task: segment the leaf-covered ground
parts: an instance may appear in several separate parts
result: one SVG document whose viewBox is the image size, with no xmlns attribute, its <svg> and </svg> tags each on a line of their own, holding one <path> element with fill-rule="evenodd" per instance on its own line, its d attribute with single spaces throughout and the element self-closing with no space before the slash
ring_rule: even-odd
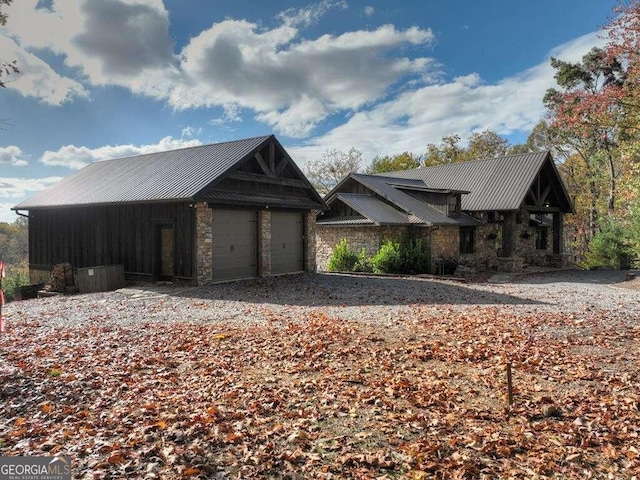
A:
<svg viewBox="0 0 640 480">
<path fill-rule="evenodd" d="M 502 478 L 604 478 L 627 479 L 640 475 L 640 347 L 638 318 L 623 311 L 595 309 L 584 313 L 510 313 L 508 308 L 470 305 L 465 308 L 421 303 L 407 305 L 402 316 L 380 325 L 333 317 L 320 307 L 284 317 L 263 308 L 264 324 L 149 321 L 150 309 L 141 308 L 137 323 L 113 323 L 87 295 L 78 307 L 87 312 L 85 321 L 73 327 L 47 321 L 46 316 L 12 315 L 9 332 L 0 336 L 0 455 L 70 454 L 75 478 L 407 478 L 411 479 Z M 513 365 L 514 407 L 506 408 L 506 362 Z M 194 309 L 203 301 L 191 299 Z"/>
</svg>

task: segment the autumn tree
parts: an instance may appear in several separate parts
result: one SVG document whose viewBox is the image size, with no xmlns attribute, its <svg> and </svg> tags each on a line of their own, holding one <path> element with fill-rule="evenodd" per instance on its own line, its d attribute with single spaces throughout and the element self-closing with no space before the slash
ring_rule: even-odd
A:
<svg viewBox="0 0 640 480">
<path fill-rule="evenodd" d="M 306 176 L 320 194 L 325 195 L 332 189 L 345 177 L 350 173 L 359 171 L 362 164 L 362 152 L 352 147 L 348 152 L 336 149 L 326 150 L 319 159 L 308 162 L 305 169 Z"/>
<path fill-rule="evenodd" d="M 566 62 L 552 57 L 551 64 L 556 71 L 555 78 L 560 90 L 553 88 L 548 90 L 543 100 L 549 112 L 553 127 L 565 133 L 568 143 L 574 143 L 576 151 L 586 163 L 587 169 L 593 172 L 594 177 L 605 169 L 608 183 L 607 211 L 611 212 L 615 209 L 620 163 L 618 146 L 617 142 L 620 129 L 621 110 L 616 99 L 620 98 L 626 73 L 624 68 L 618 60 L 609 56 L 603 49 L 595 48 L 583 56 L 581 63 Z"/>
<path fill-rule="evenodd" d="M 367 170 L 367 173 L 371 174 L 375 174 L 396 171 L 412 169 L 420 167 L 421 163 L 421 157 L 410 152 L 405 152 L 392 156 L 376 156 L 372 161 L 372 163 Z"/>
<path fill-rule="evenodd" d="M 3 76 L 5 77 L 9 75 L 20 73 L 17 65 L 17 61 L 4 61 L 0 62 L 0 87 L 6 87 L 5 81 L 3 80 Z M 7 21 L 7 14 L 2 11 L 2 8 L 11 4 L 13 0 L 0 0 L 0 26 L 5 26 Z"/>
<path fill-rule="evenodd" d="M 485 159 L 508 155 L 511 150 L 508 140 L 502 137 L 497 133 L 490 130 L 485 130 L 481 132 L 475 132 L 470 135 L 466 146 L 462 144 L 462 138 L 456 134 L 443 137 L 439 144 L 427 144 L 424 165 L 429 166 L 450 163 L 454 163 L 476 159 Z"/>
</svg>

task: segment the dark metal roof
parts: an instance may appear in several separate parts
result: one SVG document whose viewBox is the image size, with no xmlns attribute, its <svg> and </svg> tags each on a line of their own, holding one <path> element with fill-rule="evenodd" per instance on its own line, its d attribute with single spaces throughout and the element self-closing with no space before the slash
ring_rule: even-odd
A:
<svg viewBox="0 0 640 480">
<path fill-rule="evenodd" d="M 468 215 L 463 213 L 458 216 L 451 217 L 442 213 L 433 207 L 418 199 L 401 191 L 402 183 L 405 183 L 410 186 L 426 187 L 425 183 L 420 179 L 405 179 L 399 184 L 399 179 L 376 175 L 350 174 L 352 178 L 384 198 L 410 216 L 411 223 L 419 223 L 429 225 L 478 225 L 482 223 Z M 411 216 L 417 217 L 412 220 Z"/>
<path fill-rule="evenodd" d="M 274 136 L 262 136 L 253 138 L 168 151 L 110 160 L 99 161 L 91 164 L 49 188 L 36 194 L 13 208 L 15 210 L 25 210 L 58 206 L 72 206 L 140 202 L 190 200 L 206 187 L 259 148 Z"/>
<path fill-rule="evenodd" d="M 476 160 L 388 173 L 384 174 L 385 178 L 389 177 L 415 180 L 420 179 L 429 187 L 433 188 L 469 191 L 469 195 L 463 195 L 461 209 L 467 211 L 506 210 L 515 210 L 519 209 L 534 179 L 546 161 L 553 162 L 548 151 L 544 152 L 521 154 L 482 160 Z M 561 185 L 570 206 L 570 202 L 563 183 Z"/>
<path fill-rule="evenodd" d="M 410 223 L 409 216 L 386 203 L 370 195 L 347 193 L 338 193 L 337 198 L 362 215 L 378 225 L 385 224 L 405 224 Z"/>
<path fill-rule="evenodd" d="M 323 219 L 320 216 L 317 221 L 317 225 L 324 226 L 379 226 L 367 218 L 342 217 L 338 218 Z"/>
</svg>

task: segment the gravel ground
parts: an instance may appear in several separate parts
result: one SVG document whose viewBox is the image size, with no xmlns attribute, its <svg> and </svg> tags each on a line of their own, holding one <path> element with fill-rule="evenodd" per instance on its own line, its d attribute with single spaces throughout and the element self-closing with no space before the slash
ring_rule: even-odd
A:
<svg viewBox="0 0 640 480">
<path fill-rule="evenodd" d="M 435 316 L 443 310 L 463 310 L 478 307 L 493 307 L 515 313 L 553 312 L 581 315 L 596 311 L 609 311 L 612 317 L 637 318 L 640 314 L 640 291 L 621 287 L 626 273 L 611 271 L 563 271 L 536 275 L 512 277 L 505 283 L 462 283 L 444 280 L 319 274 L 304 274 L 215 285 L 206 287 L 136 286 L 116 292 L 78 295 L 13 302 L 4 308 L 9 326 L 12 320 L 35 321 L 53 326 L 82 327 L 88 323 L 101 322 L 132 324 L 138 322 L 219 322 L 245 324 L 301 319 L 309 312 L 319 310 L 329 316 L 350 320 L 357 320 L 390 326 L 409 319 L 415 307 L 431 309 Z"/>
</svg>

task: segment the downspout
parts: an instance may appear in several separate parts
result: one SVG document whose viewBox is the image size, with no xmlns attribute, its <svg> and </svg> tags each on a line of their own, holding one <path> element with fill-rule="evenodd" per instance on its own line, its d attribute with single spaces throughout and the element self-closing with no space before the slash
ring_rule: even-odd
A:
<svg viewBox="0 0 640 480">
<path fill-rule="evenodd" d="M 19 210 L 15 210 L 15 213 L 20 216 L 25 218 L 29 218 L 29 215 L 27 214 L 20 213 L 20 211 Z"/>
</svg>

